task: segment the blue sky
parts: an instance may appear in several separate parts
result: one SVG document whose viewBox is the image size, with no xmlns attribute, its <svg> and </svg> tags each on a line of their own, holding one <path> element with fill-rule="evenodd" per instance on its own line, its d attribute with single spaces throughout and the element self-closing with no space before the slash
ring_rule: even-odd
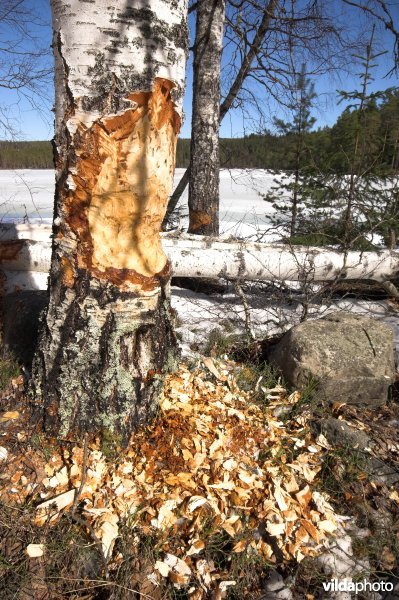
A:
<svg viewBox="0 0 399 600">
<path fill-rule="evenodd" d="M 28 101 L 12 92 L 4 89 L 0 86 L 0 106 L 11 111 L 20 130 L 19 138 L 28 140 L 41 139 L 51 139 L 53 132 L 51 101 L 39 102 L 43 108 L 40 112 L 32 104 L 32 99 Z M 333 124 L 338 116 L 342 111 L 345 105 L 338 105 L 336 89 L 352 90 L 360 86 L 355 74 L 360 70 L 359 66 L 353 65 L 349 71 L 319 76 L 313 79 L 318 96 L 318 100 L 313 113 L 317 120 L 316 127 Z M 374 81 L 370 86 L 371 90 L 379 90 L 399 85 L 399 79 L 397 73 L 389 78 L 385 77 L 392 65 L 392 39 L 390 35 L 379 31 L 379 50 L 385 49 L 389 51 L 377 60 L 379 67 L 373 70 Z M 231 110 L 222 123 L 221 132 L 221 137 L 237 137 L 256 131 L 259 127 L 257 116 L 253 110 L 249 109 L 245 118 L 240 110 Z M 48 0 L 29 0 L 31 6 L 34 10 L 36 15 L 43 21 L 43 25 L 33 28 L 34 33 L 40 37 L 40 42 L 45 46 L 49 47 L 51 42 L 50 10 Z M 184 103 L 185 119 L 181 133 L 181 137 L 190 137 L 192 71 L 190 58 L 187 69 L 187 90 Z M 272 99 L 266 97 L 261 99 L 265 106 L 265 112 L 268 118 L 263 127 L 272 127 L 272 118 L 276 116 L 285 117 L 280 108 Z M 399 0 L 390 3 L 399 22 Z M 0 22 L 0 41 L 6 39 L 10 31 L 2 27 Z M 53 97 L 52 84 L 41 89 L 49 98 Z M 351 26 L 359 25 L 360 21 L 354 18 Z M 224 61 L 228 62 L 229 56 L 227 52 Z M 193 25 L 193 16 L 189 25 Z"/>
</svg>

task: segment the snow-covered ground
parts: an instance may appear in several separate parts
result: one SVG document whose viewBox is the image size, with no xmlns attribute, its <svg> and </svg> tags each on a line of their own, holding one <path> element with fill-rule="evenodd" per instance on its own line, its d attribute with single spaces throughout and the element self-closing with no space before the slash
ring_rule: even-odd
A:
<svg viewBox="0 0 399 600">
<path fill-rule="evenodd" d="M 262 198 L 275 184 L 276 175 L 267 170 L 222 169 L 220 173 L 220 234 L 225 235 L 230 235 L 243 238 L 254 238 L 258 241 L 269 242 L 281 238 L 277 231 L 270 231 L 270 221 L 268 217 L 274 210 L 269 203 Z M 181 209 L 182 217 L 179 224 L 182 228 L 186 228 L 188 222 L 187 215 L 187 201 L 188 191 L 186 190 L 179 202 L 177 209 Z M 177 168 L 175 178 L 175 185 L 185 170 Z"/>
<path fill-rule="evenodd" d="M 237 336 L 245 338 L 248 332 L 246 317 L 250 314 L 250 327 L 257 340 L 283 333 L 300 322 L 305 308 L 304 304 L 307 299 L 307 318 L 320 318 L 332 312 L 343 310 L 383 321 L 394 330 L 396 352 L 399 359 L 399 317 L 396 305 L 388 300 L 366 300 L 350 298 L 325 298 L 321 300 L 316 294 L 317 288 L 307 290 L 309 297 L 296 291 L 260 284 L 258 285 L 249 285 L 245 293 L 246 302 L 249 310 L 245 310 L 243 303 L 232 287 L 223 295 L 216 294 L 211 296 L 172 286 L 172 305 L 178 315 L 177 331 L 183 353 L 188 355 L 209 347 L 210 338 L 215 340 L 219 337 L 233 339 Z"/>
<path fill-rule="evenodd" d="M 221 208 L 220 213 L 222 233 L 245 238 L 251 237 L 266 242 L 280 238 L 276 231 L 271 231 L 268 217 L 273 209 L 261 198 L 274 184 L 275 174 L 262 170 L 237 170 L 221 170 L 220 186 Z M 241 298 L 230 288 L 226 294 L 210 296 L 175 287 L 172 290 L 172 304 L 178 314 L 178 331 L 183 351 L 188 353 L 196 349 L 202 350 L 209 339 L 209 333 L 217 328 L 223 336 L 245 332 L 246 315 Z M 52 217 L 54 190 L 54 171 L 48 170 L 0 171 L 0 213 L 3 221 L 27 220 L 46 223 L 51 222 Z M 265 285 L 249 288 L 246 292 L 253 332 L 258 338 L 284 331 L 300 320 L 303 310 L 304 297 L 296 290 L 280 291 Z M 310 294 L 309 315 L 313 317 L 321 316 L 332 310 L 350 310 L 384 320 L 396 330 L 396 343 L 399 350 L 398 314 L 393 304 L 386 300 L 370 301 L 349 299 L 321 302 Z M 187 198 L 187 191 L 180 201 L 183 216 L 179 225 L 185 227 Z M 176 169 L 175 183 L 180 179 L 184 169 Z"/>
<path fill-rule="evenodd" d="M 51 222 L 53 212 L 55 180 L 53 170 L 0 170 L 0 215 L 2 221 L 14 221 L 29 220 L 35 222 Z"/>
<path fill-rule="evenodd" d="M 263 241 L 269 241 L 277 237 L 270 234 L 270 223 L 266 215 L 273 210 L 268 203 L 263 200 L 261 195 L 266 193 L 273 184 L 274 175 L 267 171 L 261 170 L 244 170 L 236 169 L 230 171 L 225 169 L 221 171 L 220 184 L 220 193 L 221 205 L 220 209 L 221 233 L 242 237 L 261 236 Z M 35 222 L 51 222 L 53 208 L 54 190 L 54 172 L 50 170 L 0 170 L 0 215 L 3 221 L 8 220 L 29 220 Z M 182 209 L 181 227 L 185 226 L 186 222 L 187 190 L 178 204 Z M 175 185 L 179 181 L 185 169 L 177 169 L 175 175 Z"/>
</svg>

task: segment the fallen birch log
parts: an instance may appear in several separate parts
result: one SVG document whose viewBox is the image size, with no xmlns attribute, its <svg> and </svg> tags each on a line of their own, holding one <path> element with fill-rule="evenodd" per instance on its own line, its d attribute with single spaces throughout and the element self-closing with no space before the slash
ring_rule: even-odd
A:
<svg viewBox="0 0 399 600">
<path fill-rule="evenodd" d="M 0 223 L 0 242 L 19 239 L 22 239 L 34 241 L 51 241 L 52 227 L 53 226 L 44 224 L 42 225 L 25 223 L 21 224 L 7 223 Z"/>
<path fill-rule="evenodd" d="M 164 248 L 170 259 L 175 276 L 198 278 L 222 278 L 231 280 L 254 281 L 312 281 L 317 282 L 347 279 L 365 279 L 384 282 L 399 276 L 399 252 L 387 250 L 376 252 L 364 252 L 352 251 L 345 254 L 334 249 L 273 244 L 265 244 L 224 240 L 186 234 L 168 234 L 162 234 Z M 36 231 L 32 225 L 29 232 L 25 226 L 13 226 L 8 228 L 3 224 L 0 229 L 0 268 L 3 272 L 3 293 L 9 293 L 18 289 L 46 289 L 51 256 L 51 227 L 42 226 L 40 231 Z M 14 239 L 29 233 L 32 239 Z"/>
<path fill-rule="evenodd" d="M 47 290 L 49 272 L 21 271 L 16 271 L 0 270 L 0 297 L 14 292 L 38 290 Z"/>
</svg>

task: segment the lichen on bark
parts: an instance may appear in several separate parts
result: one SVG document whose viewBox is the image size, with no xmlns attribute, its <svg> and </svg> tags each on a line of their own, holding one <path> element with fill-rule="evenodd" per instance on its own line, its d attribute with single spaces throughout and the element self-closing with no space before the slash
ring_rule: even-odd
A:
<svg viewBox="0 0 399 600">
<path fill-rule="evenodd" d="M 117 115 L 104 117 L 89 128 L 78 126 L 69 149 L 70 162 L 74 165 L 71 185 L 63 178 L 63 186 L 58 191 L 59 214 L 61 218 L 54 242 L 54 255 L 51 272 L 52 291 L 45 329 L 33 368 L 33 380 L 36 408 L 42 415 L 45 429 L 66 437 L 71 431 L 106 430 L 120 432 L 125 436 L 155 414 L 160 379 L 170 367 L 177 346 L 166 302 L 170 268 L 160 242 L 159 231 L 172 183 L 176 140 L 180 122 L 170 95 L 173 83 L 156 78 L 152 92 L 138 92 L 128 95 L 133 107 Z"/>
</svg>

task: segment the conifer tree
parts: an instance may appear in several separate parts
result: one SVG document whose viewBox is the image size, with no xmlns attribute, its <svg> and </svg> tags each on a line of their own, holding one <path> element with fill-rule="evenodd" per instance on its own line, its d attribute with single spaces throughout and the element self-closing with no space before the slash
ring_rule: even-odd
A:
<svg viewBox="0 0 399 600">
<path fill-rule="evenodd" d="M 398 210 L 398 169 L 391 166 L 396 164 L 399 114 L 390 108 L 384 108 L 390 115 L 389 131 L 385 125 L 380 104 L 395 106 L 397 96 L 392 89 L 374 92 L 369 91 L 375 62 L 383 53 L 373 53 L 374 30 L 363 56 L 356 56 L 362 67 L 359 90 L 339 92 L 340 101 L 350 102 L 330 131 L 330 149 L 322 161 L 314 149 L 307 145 L 308 152 L 306 158 L 302 154 L 301 175 L 298 187 L 302 208 L 301 219 L 290 242 L 329 245 L 338 245 L 345 249 L 368 249 L 383 242 L 392 248 L 396 246 L 396 237 Z"/>
<path fill-rule="evenodd" d="M 265 197 L 272 202 L 278 213 L 274 219 L 276 224 L 287 224 L 287 215 L 289 215 L 289 225 L 290 237 L 294 236 L 297 228 L 298 212 L 298 206 L 301 196 L 301 181 L 306 153 L 306 135 L 312 128 L 316 121 L 311 115 L 312 104 L 316 96 L 314 84 L 306 74 L 306 65 L 302 64 L 301 71 L 295 75 L 295 84 L 292 101 L 288 107 L 292 115 L 292 121 L 285 121 L 281 119 L 275 119 L 274 123 L 279 134 L 292 139 L 291 149 L 294 171 L 284 175 L 282 184 L 280 178 L 278 186 L 272 188 L 272 193 Z"/>
</svg>

